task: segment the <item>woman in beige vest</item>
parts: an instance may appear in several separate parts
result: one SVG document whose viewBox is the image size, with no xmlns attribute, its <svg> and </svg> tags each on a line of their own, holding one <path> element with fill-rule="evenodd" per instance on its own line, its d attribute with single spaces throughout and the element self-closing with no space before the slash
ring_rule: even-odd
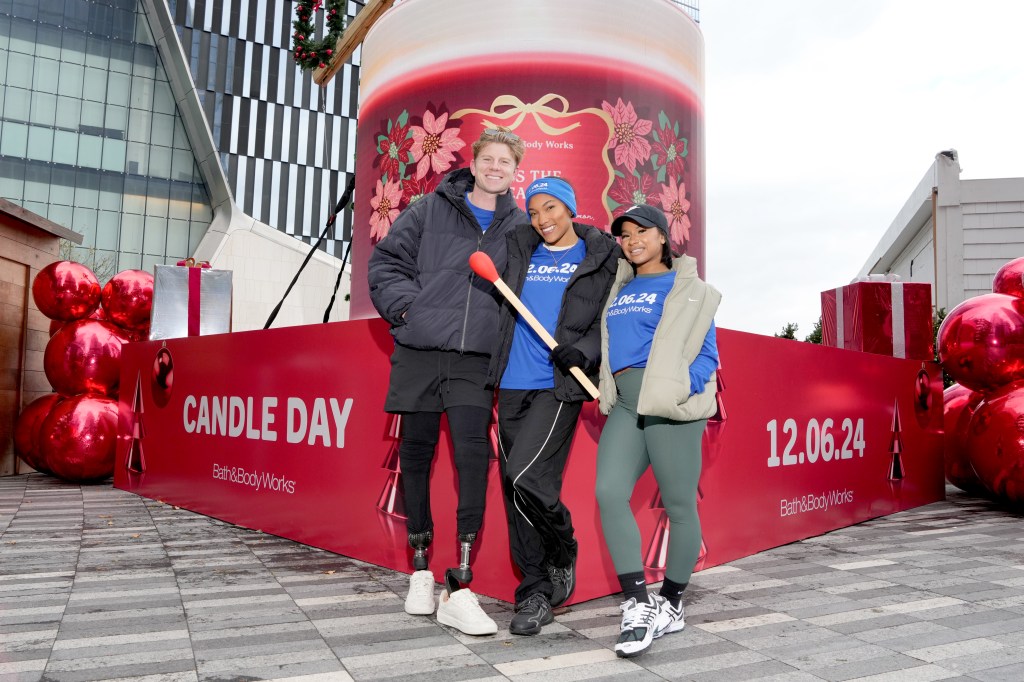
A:
<svg viewBox="0 0 1024 682">
<path fill-rule="evenodd" d="M 701 535 L 695 497 L 701 466 L 701 438 L 707 419 L 715 414 L 716 369 L 718 364 L 714 317 L 722 295 L 697 277 L 696 260 L 688 256 L 672 257 L 664 212 L 647 204 L 632 207 L 612 223 L 611 234 L 620 237 L 624 254 L 602 318 L 602 363 L 600 371 L 600 410 L 609 416 L 601 436 L 598 451 L 596 495 L 599 504 L 603 533 L 624 593 L 622 628 L 615 650 L 621 658 L 640 655 L 660 636 L 684 628 L 682 597 L 699 553 Z M 671 525 L 665 579 L 659 594 L 648 594 L 640 547 L 640 534 L 629 503 L 636 482 L 649 466 L 653 469 Z"/>
</svg>

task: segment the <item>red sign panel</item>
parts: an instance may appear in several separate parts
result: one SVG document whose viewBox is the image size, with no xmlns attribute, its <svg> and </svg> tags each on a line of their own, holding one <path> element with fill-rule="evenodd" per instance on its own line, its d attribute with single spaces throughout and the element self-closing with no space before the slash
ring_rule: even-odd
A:
<svg viewBox="0 0 1024 682">
<path fill-rule="evenodd" d="M 124 350 L 116 486 L 214 517 L 399 570 L 412 570 L 404 525 L 396 418 L 383 412 L 392 343 L 384 321 L 359 321 L 129 344 Z M 943 499 L 941 378 L 935 364 L 821 347 L 720 329 L 719 342 L 723 366 L 718 417 L 710 422 L 704 441 L 704 467 L 698 496 L 705 544 L 697 568 L 708 567 L 867 519 Z M 591 402 L 585 407 L 565 476 L 564 498 L 573 513 L 582 556 L 575 602 L 619 591 L 603 542 L 594 494 L 596 444 L 603 420 Z M 485 520 L 474 563 L 474 591 L 511 600 L 517 580 L 509 555 L 497 460 L 492 461 Z M 435 464 L 431 495 L 436 530 L 431 566 L 438 571 L 458 564 L 455 521 L 456 491 L 450 448 L 443 437 Z M 652 581 L 661 578 L 668 523 L 650 472 L 638 484 L 632 503 L 644 538 L 645 561 Z"/>
</svg>

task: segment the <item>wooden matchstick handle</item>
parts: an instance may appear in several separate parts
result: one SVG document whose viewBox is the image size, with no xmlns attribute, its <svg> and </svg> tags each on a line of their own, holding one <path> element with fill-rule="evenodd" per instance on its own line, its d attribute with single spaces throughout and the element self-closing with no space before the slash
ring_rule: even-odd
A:
<svg viewBox="0 0 1024 682">
<path fill-rule="evenodd" d="M 517 311 L 520 315 L 547 345 L 551 350 L 558 346 L 556 341 L 504 281 L 498 278 L 493 283 Z M 570 367 L 570 373 L 595 400 L 600 397 L 600 392 L 579 367 Z"/>
</svg>

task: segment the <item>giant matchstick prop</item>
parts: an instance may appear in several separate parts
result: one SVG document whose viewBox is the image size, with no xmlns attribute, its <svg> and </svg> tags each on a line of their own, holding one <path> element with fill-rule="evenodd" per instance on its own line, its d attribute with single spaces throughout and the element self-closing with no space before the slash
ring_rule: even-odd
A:
<svg viewBox="0 0 1024 682">
<path fill-rule="evenodd" d="M 558 345 L 555 340 L 517 296 L 499 276 L 493 262 L 487 254 L 481 251 L 476 251 L 469 257 L 469 264 L 471 268 L 477 275 L 494 284 L 525 321 L 552 350 Z M 599 391 L 579 367 L 571 367 L 570 372 L 587 392 L 596 400 L 600 397 Z"/>
</svg>

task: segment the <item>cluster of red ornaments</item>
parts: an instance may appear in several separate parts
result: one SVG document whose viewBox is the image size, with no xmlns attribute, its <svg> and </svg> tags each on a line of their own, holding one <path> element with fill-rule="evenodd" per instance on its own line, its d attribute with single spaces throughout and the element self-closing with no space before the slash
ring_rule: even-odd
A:
<svg viewBox="0 0 1024 682">
<path fill-rule="evenodd" d="M 987 496 L 1009 504 L 1024 505 L 1024 257 L 1005 264 L 994 277 L 993 292 L 969 299 L 954 308 L 943 321 L 938 333 L 939 358 L 944 370 L 958 382 L 945 391 L 944 423 L 945 431 L 945 471 L 948 482 L 970 493 Z"/>
<path fill-rule="evenodd" d="M 118 421 L 117 402 L 122 344 L 148 338 L 153 292 L 153 275 L 143 270 L 127 270 L 117 274 L 102 289 L 95 274 L 86 266 L 68 261 L 60 261 L 43 268 L 33 280 L 32 295 L 38 309 L 51 320 L 51 337 L 43 354 L 44 373 L 55 391 L 37 399 L 24 408 L 15 427 L 15 452 L 34 469 L 74 482 L 100 481 L 113 475 Z"/>
</svg>

